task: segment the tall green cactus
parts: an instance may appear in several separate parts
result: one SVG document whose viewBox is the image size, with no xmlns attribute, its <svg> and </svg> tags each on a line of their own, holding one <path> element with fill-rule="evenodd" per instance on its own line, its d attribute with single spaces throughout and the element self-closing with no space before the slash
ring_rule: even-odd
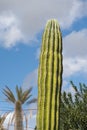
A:
<svg viewBox="0 0 87 130">
<path fill-rule="evenodd" d="M 37 121 L 37 130 L 59 130 L 59 122 L 60 104 L 61 89 L 62 81 L 62 69 L 63 71 L 62 62 L 62 38 L 59 25 L 57 21 L 54 19 L 48 21 L 45 29 L 43 35 L 42 41 L 42 45 L 40 57 L 40 61 L 38 73 L 38 104 Z"/>
</svg>

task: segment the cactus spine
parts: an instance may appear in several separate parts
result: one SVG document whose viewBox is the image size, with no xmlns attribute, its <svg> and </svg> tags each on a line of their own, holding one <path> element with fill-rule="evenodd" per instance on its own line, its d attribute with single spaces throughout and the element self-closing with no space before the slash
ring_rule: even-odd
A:
<svg viewBox="0 0 87 130">
<path fill-rule="evenodd" d="M 42 45 L 40 57 L 40 61 L 38 73 L 38 104 L 37 121 L 37 130 L 59 130 L 59 122 L 60 104 L 61 87 L 62 83 L 62 69 L 63 71 L 62 62 L 62 38 L 60 30 L 60 28 L 57 21 L 54 19 L 48 21 L 45 29 L 43 35 L 42 41 Z"/>
</svg>

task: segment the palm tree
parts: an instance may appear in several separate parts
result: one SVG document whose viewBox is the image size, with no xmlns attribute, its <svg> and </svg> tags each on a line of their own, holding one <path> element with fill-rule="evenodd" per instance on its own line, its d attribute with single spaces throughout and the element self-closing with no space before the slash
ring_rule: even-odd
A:
<svg viewBox="0 0 87 130">
<path fill-rule="evenodd" d="M 17 85 L 16 87 L 16 89 L 17 99 L 14 94 L 11 90 L 10 90 L 8 86 L 7 85 L 5 89 L 3 89 L 4 96 L 5 95 L 6 96 L 6 100 L 9 101 L 15 105 L 14 117 L 15 119 L 15 130 L 19 130 L 17 129 L 23 130 L 23 112 L 22 105 L 26 103 L 29 104 L 34 103 L 38 100 L 36 98 L 30 99 L 32 95 L 31 96 L 32 87 L 31 87 L 27 90 L 23 91 L 21 87 L 19 89 Z"/>
<path fill-rule="evenodd" d="M 6 118 L 8 114 L 7 112 L 6 115 L 5 113 L 2 117 L 0 114 L 0 130 L 6 130 L 3 125 Z"/>
</svg>

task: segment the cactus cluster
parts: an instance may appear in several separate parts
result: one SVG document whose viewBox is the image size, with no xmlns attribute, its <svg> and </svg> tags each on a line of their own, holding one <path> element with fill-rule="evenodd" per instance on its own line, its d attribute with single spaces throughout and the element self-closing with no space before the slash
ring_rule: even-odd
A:
<svg viewBox="0 0 87 130">
<path fill-rule="evenodd" d="M 57 21 L 58 20 L 52 19 L 47 22 L 43 35 L 42 40 L 42 44 L 40 56 L 40 60 L 38 72 L 38 103 L 37 120 L 37 130 L 59 130 L 59 121 L 60 105 L 61 86 L 62 84 L 62 73 L 63 69 L 62 64 L 62 37 L 59 25 Z"/>
</svg>

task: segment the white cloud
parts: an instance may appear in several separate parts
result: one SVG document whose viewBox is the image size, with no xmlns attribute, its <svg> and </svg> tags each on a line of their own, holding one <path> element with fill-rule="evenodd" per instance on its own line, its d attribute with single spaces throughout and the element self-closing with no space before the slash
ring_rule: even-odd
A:
<svg viewBox="0 0 87 130">
<path fill-rule="evenodd" d="M 80 72 L 87 73 L 87 60 L 86 59 L 78 58 L 65 58 L 64 61 L 64 71 L 63 72 L 64 78 L 74 75 L 76 75 L 74 74 Z"/>
<path fill-rule="evenodd" d="M 62 21 L 62 27 L 65 28 L 69 28 L 73 23 L 74 22 L 80 18 L 84 17 L 82 16 L 87 16 L 87 11 L 86 13 L 87 5 L 87 1 L 85 2 L 84 2 L 80 0 L 73 0 L 72 3 L 71 9 L 69 10 L 67 11 L 69 11 L 65 17 L 64 20 L 60 20 Z"/>
<path fill-rule="evenodd" d="M 87 55 L 87 29 L 85 29 L 78 31 L 79 32 L 74 31 L 68 35 L 63 39 L 63 45 L 64 47 L 63 46 L 64 56 L 69 57 L 76 57 L 74 56 L 79 57 L 86 57 Z"/>
<path fill-rule="evenodd" d="M 87 64 L 87 59 L 86 61 L 87 57 L 87 29 L 83 29 L 85 30 L 77 31 L 79 32 L 74 31 L 65 37 L 63 41 L 63 51 L 64 59 L 63 57 L 64 61 L 63 59 L 64 65 L 64 77 L 68 77 L 75 74 L 76 73 L 80 72 L 87 73 L 87 68 L 86 70 L 87 66 L 86 68 Z"/>
<path fill-rule="evenodd" d="M 0 45 L 6 48 L 11 48 L 9 47 L 15 46 L 15 43 L 16 45 L 19 41 L 23 40 L 23 36 L 21 31 L 18 27 L 17 24 L 18 22 L 16 18 L 13 14 L 9 13 L 9 14 L 8 16 L 5 12 L 4 14 L 1 14 L 0 17 Z"/>
<path fill-rule="evenodd" d="M 20 1 L 14 0 L 1 0 L 0 3 L 0 14 L 3 12 L 7 12 L 5 18 L 3 18 L 4 23 L 6 23 L 3 25 L 7 27 L 7 24 L 9 24 L 11 25 L 15 19 L 16 18 L 18 18 L 20 22 L 19 23 L 17 27 L 17 24 L 14 27 L 12 24 L 12 29 L 11 31 L 9 27 L 8 30 L 8 35 L 4 33 L 4 34 L 2 32 L 2 34 L 4 38 L 2 39 L 0 38 L 2 41 L 3 39 L 7 40 L 7 44 L 6 41 L 4 46 L 8 44 L 7 48 L 8 47 L 12 45 L 13 46 L 15 45 L 15 41 L 16 42 L 23 38 L 27 40 L 26 41 L 28 44 L 30 39 L 31 40 L 34 39 L 36 34 L 43 29 L 45 25 L 47 20 L 51 18 L 55 18 L 59 20 L 59 22 L 63 28 L 69 28 L 72 24 L 75 21 L 79 18 L 84 17 L 82 16 L 87 16 L 87 10 L 86 12 L 87 6 L 87 1 L 75 0 L 61 0 L 57 1 L 51 0 L 43 0 L 45 1 L 37 0 L 38 1 L 31 0 L 33 1 L 26 0 L 26 2 L 23 0 L 18 0 Z M 16 15 L 14 19 L 14 17 L 9 17 L 9 11 Z M 6 37 L 5 36 L 8 36 L 8 38 Z M 50 7 L 49 5 L 50 3 Z M 17 23 L 17 21 L 15 22 Z M 1 34 L 1 30 L 0 32 Z M 8 40 L 9 39 L 11 40 Z"/>
</svg>

